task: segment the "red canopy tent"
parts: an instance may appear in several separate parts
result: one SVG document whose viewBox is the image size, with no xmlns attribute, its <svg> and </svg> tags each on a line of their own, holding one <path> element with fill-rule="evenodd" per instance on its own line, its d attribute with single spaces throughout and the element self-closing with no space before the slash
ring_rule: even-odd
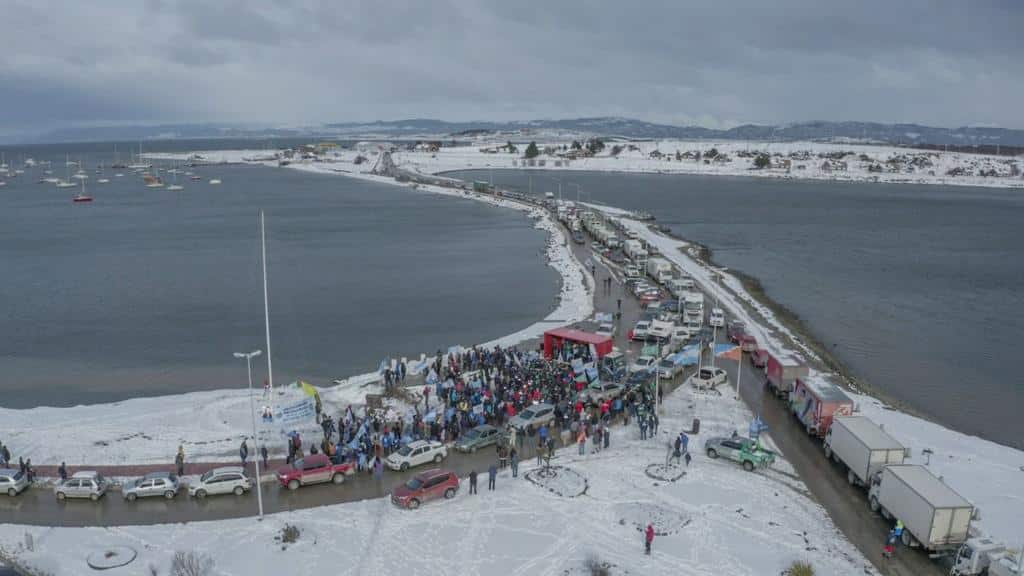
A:
<svg viewBox="0 0 1024 576">
<path fill-rule="evenodd" d="M 597 358 L 601 358 L 613 350 L 613 338 L 571 328 L 559 328 L 544 332 L 544 356 L 549 359 L 553 358 L 556 347 L 562 347 L 566 342 L 581 343 L 594 346 Z"/>
</svg>

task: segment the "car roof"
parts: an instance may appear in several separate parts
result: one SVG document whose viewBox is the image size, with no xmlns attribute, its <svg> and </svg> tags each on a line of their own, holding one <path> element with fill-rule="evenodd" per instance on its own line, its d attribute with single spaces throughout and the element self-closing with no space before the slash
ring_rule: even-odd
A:
<svg viewBox="0 0 1024 576">
<path fill-rule="evenodd" d="M 553 408 L 553 405 L 552 405 L 548 403 L 536 403 L 538 404 L 533 404 L 524 408 L 524 410 L 529 409 L 535 409 L 537 410 L 547 408 Z"/>
<path fill-rule="evenodd" d="M 240 467 L 234 466 L 236 467 L 220 467 L 209 471 L 215 475 L 230 473 L 244 473 L 244 470 Z"/>
<path fill-rule="evenodd" d="M 17 474 L 21 471 L 17 469 L 5 468 L 4 469 L 0 469 L 0 475 L 5 476 L 12 476 Z"/>
<path fill-rule="evenodd" d="M 80 471 L 73 474 L 71 478 L 93 478 L 99 476 L 98 471 Z"/>
<path fill-rule="evenodd" d="M 417 440 L 412 442 L 407 445 L 409 448 L 414 449 L 427 446 L 430 446 L 434 444 L 433 442 L 429 442 L 425 440 Z"/>
<path fill-rule="evenodd" d="M 148 473 L 143 476 L 143 479 L 167 478 L 171 476 L 171 473 L 166 471 L 159 471 L 155 472 Z"/>
<path fill-rule="evenodd" d="M 423 479 L 427 479 L 443 475 L 451 474 L 451 471 L 447 470 L 437 469 L 430 469 L 417 474 L 417 478 Z"/>
</svg>

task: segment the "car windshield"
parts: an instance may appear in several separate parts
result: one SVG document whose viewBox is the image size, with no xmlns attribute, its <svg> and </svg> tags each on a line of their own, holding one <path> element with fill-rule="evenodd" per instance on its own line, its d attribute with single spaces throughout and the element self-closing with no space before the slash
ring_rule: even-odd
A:
<svg viewBox="0 0 1024 576">
<path fill-rule="evenodd" d="M 213 472 L 212 470 L 205 473 L 201 476 L 200 481 L 205 483 L 206 482 L 213 476 Z"/>
<path fill-rule="evenodd" d="M 464 434 L 464 438 L 469 439 L 475 439 L 481 435 L 481 431 L 475 428 L 470 430 Z"/>
<path fill-rule="evenodd" d="M 423 484 L 421 480 L 417 478 L 412 478 L 405 483 L 406 487 L 412 490 L 416 490 L 420 488 Z"/>
<path fill-rule="evenodd" d="M 16 481 L 19 480 L 24 476 L 24 472 L 20 470 L 18 470 L 14 475 L 12 479 Z"/>
<path fill-rule="evenodd" d="M 712 371 L 708 369 L 701 369 L 699 377 L 703 379 L 708 379 L 712 378 Z"/>
<path fill-rule="evenodd" d="M 668 360 L 664 360 L 660 362 L 659 366 L 663 368 L 671 368 L 675 365 L 672 361 Z"/>
<path fill-rule="evenodd" d="M 407 456 L 412 452 L 412 448 L 408 445 L 407 445 L 405 446 L 404 446 L 398 450 L 398 454 L 401 456 Z"/>
<path fill-rule="evenodd" d="M 532 409 L 527 409 L 520 413 L 521 418 L 525 419 L 526 420 L 532 419 L 534 417 L 534 413 Z"/>
</svg>

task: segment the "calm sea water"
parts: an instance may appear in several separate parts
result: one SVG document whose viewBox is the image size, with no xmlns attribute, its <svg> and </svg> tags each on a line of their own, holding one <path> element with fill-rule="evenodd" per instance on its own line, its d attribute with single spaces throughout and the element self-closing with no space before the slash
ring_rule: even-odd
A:
<svg viewBox="0 0 1024 576">
<path fill-rule="evenodd" d="M 300 378 L 323 385 L 331 379 L 373 370 L 385 355 L 431 353 L 447 345 L 477 343 L 519 330 L 552 310 L 559 278 L 544 260 L 545 238 L 522 213 L 470 201 L 414 192 L 406 188 L 284 169 L 247 166 L 221 166 L 196 169 L 201 176 L 222 178 L 220 187 L 179 178 L 186 190 L 146 189 L 137 175 L 104 173 L 112 183 L 100 185 L 90 167 L 93 204 L 72 204 L 73 190 L 38 184 L 39 170 L 22 175 L 0 190 L 0 406 L 21 407 L 114 401 L 137 396 L 245 386 L 245 367 L 231 353 L 265 348 L 257 211 L 266 210 L 275 382 L 288 382 Z M 112 145 L 89 145 L 68 151 L 91 165 L 112 159 Z M 38 147 L 27 152 L 37 159 L 53 158 L 53 172 L 63 172 L 66 147 Z M 253 367 L 258 386 L 266 373 L 263 358 Z M 203 147 L 193 143 L 164 144 L 164 149 Z M 233 143 L 213 142 L 209 147 L 228 147 Z"/>
<path fill-rule="evenodd" d="M 815 336 L 872 386 L 959 430 L 1024 448 L 1024 378 L 1013 360 L 1024 331 L 1024 195 L 1023 191 L 957 187 L 785 181 L 748 178 L 592 173 L 531 174 L 534 193 L 559 190 L 556 178 L 582 186 L 582 198 L 630 209 L 646 209 L 679 234 L 711 247 L 716 262 L 759 278 L 767 294 L 803 318 Z M 531 175 L 521 171 L 493 171 L 494 183 L 527 191 Z M 488 179 L 488 172 L 455 173 L 468 179 Z M 563 184 L 564 198 L 576 199 L 577 187 Z"/>
</svg>

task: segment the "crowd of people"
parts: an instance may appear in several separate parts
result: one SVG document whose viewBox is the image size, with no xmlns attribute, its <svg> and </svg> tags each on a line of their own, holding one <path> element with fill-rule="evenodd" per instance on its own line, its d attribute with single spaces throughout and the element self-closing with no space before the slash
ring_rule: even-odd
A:
<svg viewBox="0 0 1024 576">
<path fill-rule="evenodd" d="M 488 349 L 475 347 L 436 354 L 424 369 L 426 384 L 415 395 L 415 405 L 405 414 L 349 406 L 338 416 L 317 412 L 322 433 L 318 439 L 306 442 L 297 431 L 289 435 L 287 462 L 291 462 L 307 454 L 326 453 L 335 463 L 354 462 L 358 471 L 378 472 L 389 454 L 416 440 L 430 440 L 451 444 L 477 425 L 490 424 L 504 431 L 508 442 L 497 447 L 499 463 L 507 463 L 513 448 L 521 452 L 527 441 L 535 448 L 539 459 L 553 454 L 557 447 L 577 444 L 580 454 L 586 453 L 588 442 L 596 452 L 611 445 L 609 425 L 614 421 L 635 422 L 643 439 L 655 439 L 659 423 L 652 391 L 645 387 L 635 387 L 616 399 L 592 401 L 582 393 L 597 374 L 581 367 L 591 360 L 588 347 L 561 346 L 552 359 L 544 358 L 540 351 L 497 346 Z M 519 430 L 508 425 L 510 420 L 529 406 L 544 403 L 554 406 L 554 419 L 549 424 Z M 382 368 L 386 389 L 405 381 L 407 369 L 403 362 L 393 368 Z"/>
</svg>

